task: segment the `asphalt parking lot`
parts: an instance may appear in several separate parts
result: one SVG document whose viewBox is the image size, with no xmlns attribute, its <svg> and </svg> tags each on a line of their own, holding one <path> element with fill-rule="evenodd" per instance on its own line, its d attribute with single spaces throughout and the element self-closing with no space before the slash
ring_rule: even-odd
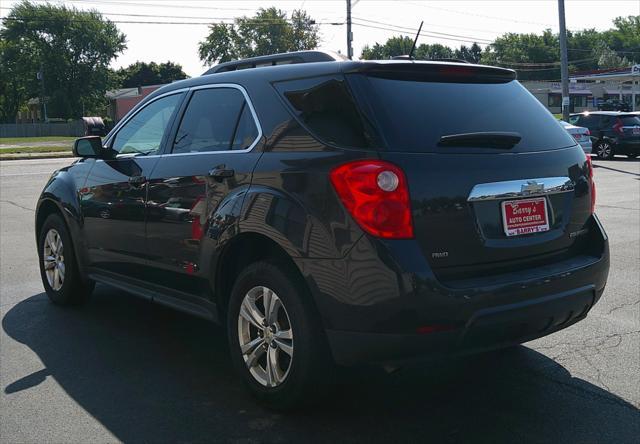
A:
<svg viewBox="0 0 640 444">
<path fill-rule="evenodd" d="M 597 211 L 610 237 L 611 270 L 605 294 L 586 320 L 558 333 L 510 350 L 450 362 L 407 368 L 391 375 L 375 369 L 363 369 L 343 374 L 339 384 L 320 405 L 298 412 L 279 414 L 261 409 L 244 391 L 231 368 L 221 330 L 201 320 L 157 306 L 100 285 L 89 303 L 79 309 L 62 309 L 49 303 L 40 283 L 33 231 L 34 207 L 39 192 L 51 172 L 72 159 L 0 162 L 0 442 L 200 442 L 223 441 L 252 442 L 430 442 L 598 442 L 637 443 L 640 431 L 640 162 L 620 157 L 608 162 L 594 161 L 598 193 Z"/>
</svg>

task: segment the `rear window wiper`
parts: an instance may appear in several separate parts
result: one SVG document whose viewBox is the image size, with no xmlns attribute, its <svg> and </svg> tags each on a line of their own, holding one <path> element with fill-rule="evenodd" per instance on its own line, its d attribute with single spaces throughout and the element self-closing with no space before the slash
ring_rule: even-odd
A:
<svg viewBox="0 0 640 444">
<path fill-rule="evenodd" d="M 516 145 L 523 138 L 518 132 L 475 132 L 471 133 L 465 133 L 445 135 L 441 136 L 437 146 L 448 147 L 481 147 L 505 149 L 509 149 Z"/>
</svg>

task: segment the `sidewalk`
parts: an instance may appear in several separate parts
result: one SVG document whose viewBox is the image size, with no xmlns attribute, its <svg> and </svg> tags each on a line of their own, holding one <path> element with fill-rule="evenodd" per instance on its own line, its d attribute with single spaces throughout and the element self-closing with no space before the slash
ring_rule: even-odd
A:
<svg viewBox="0 0 640 444">
<path fill-rule="evenodd" d="M 7 160 L 39 159 L 56 158 L 69 158 L 74 157 L 71 151 L 46 152 L 24 153 L 12 153 L 2 154 L 0 150 L 0 161 Z"/>
</svg>

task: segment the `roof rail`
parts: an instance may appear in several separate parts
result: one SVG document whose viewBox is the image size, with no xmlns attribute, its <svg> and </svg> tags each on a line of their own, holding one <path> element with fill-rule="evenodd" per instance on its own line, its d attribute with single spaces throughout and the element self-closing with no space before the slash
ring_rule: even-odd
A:
<svg viewBox="0 0 640 444">
<path fill-rule="evenodd" d="M 207 75 L 216 73 L 269 66 L 300 63 L 307 63 L 348 60 L 345 57 L 336 53 L 325 51 L 309 50 L 261 56 L 221 63 L 207 70 L 203 75 Z"/>
</svg>

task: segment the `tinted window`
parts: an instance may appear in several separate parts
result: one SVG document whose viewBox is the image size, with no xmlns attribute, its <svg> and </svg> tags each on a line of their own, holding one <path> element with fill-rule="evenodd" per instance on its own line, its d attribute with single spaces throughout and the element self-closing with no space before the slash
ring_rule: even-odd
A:
<svg viewBox="0 0 640 444">
<path fill-rule="evenodd" d="M 134 115 L 117 133 L 115 137 L 111 148 L 121 154 L 138 152 L 145 154 L 152 154 L 158 152 L 174 113 L 182 98 L 183 94 L 175 94 L 157 100 L 146 106 Z"/>
<path fill-rule="evenodd" d="M 588 115 L 584 116 L 580 116 L 578 117 L 576 125 L 579 126 L 586 127 L 590 129 L 596 129 L 598 125 L 599 121 L 598 116 L 591 115 Z"/>
<path fill-rule="evenodd" d="M 296 115 L 305 127 L 320 140 L 327 143 L 343 147 L 365 148 L 371 146 L 371 141 L 360 114 L 343 78 L 333 77 L 321 77 L 280 83 L 276 87 L 285 97 Z"/>
<path fill-rule="evenodd" d="M 611 116 L 601 116 L 599 120 L 600 120 L 600 124 L 599 126 L 603 128 L 607 128 L 611 127 L 614 123 L 614 118 Z"/>
<path fill-rule="evenodd" d="M 174 144 L 172 153 L 202 152 L 228 150 L 233 146 L 239 148 L 245 148 L 251 144 L 257 134 L 255 123 L 250 113 L 245 117 L 245 98 L 240 90 L 232 88 L 213 88 L 194 91 L 190 100 L 179 127 Z M 236 135 L 236 131 L 239 127 L 241 122 L 243 134 Z M 255 136 L 249 142 L 248 139 L 251 135 Z"/>
<path fill-rule="evenodd" d="M 630 116 L 624 116 L 619 119 L 622 121 L 623 126 L 633 126 L 640 125 L 640 117 Z"/>
<path fill-rule="evenodd" d="M 357 97 L 363 104 L 363 109 L 370 109 L 380 131 L 386 141 L 389 151 L 434 152 L 448 149 L 437 147 L 441 136 L 478 132 L 517 132 L 522 138 L 512 151 L 535 151 L 561 148 L 576 145 L 572 137 L 557 124 L 554 118 L 536 98 L 529 93 L 516 80 L 505 83 L 452 83 L 403 80 L 354 74 L 346 76 L 357 92 Z"/>
<path fill-rule="evenodd" d="M 245 102 L 242 109 L 233 140 L 232 149 L 246 149 L 253 143 L 258 135 L 258 131 L 249 105 Z"/>
</svg>

